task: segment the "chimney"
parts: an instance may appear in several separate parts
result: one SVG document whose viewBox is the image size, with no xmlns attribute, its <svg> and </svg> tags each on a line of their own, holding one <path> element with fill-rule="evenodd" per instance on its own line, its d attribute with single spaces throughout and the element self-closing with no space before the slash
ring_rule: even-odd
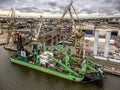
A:
<svg viewBox="0 0 120 90">
<path fill-rule="evenodd" d="M 96 56 L 97 56 L 98 44 L 99 32 L 99 30 L 95 30 L 95 35 L 94 46 L 93 55 Z"/>
<path fill-rule="evenodd" d="M 108 58 L 109 52 L 109 47 L 111 34 L 111 31 L 106 31 L 106 36 L 104 49 L 104 57 L 107 58 Z"/>
</svg>

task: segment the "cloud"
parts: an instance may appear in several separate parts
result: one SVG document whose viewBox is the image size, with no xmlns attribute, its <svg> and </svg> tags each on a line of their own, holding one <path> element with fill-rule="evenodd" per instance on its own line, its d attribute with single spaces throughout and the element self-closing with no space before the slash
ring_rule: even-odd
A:
<svg viewBox="0 0 120 90">
<path fill-rule="evenodd" d="M 120 0 L 114 0 L 114 4 L 116 9 L 120 12 Z"/>
<path fill-rule="evenodd" d="M 95 1 L 91 2 L 95 4 L 91 5 L 86 6 L 85 4 L 85 6 L 80 9 L 82 10 L 79 10 L 79 13 L 88 13 L 86 14 L 98 13 L 106 15 L 113 15 L 120 12 L 120 0 L 103 0 L 99 1 L 101 0 L 97 0 L 94 2 Z"/>
<path fill-rule="evenodd" d="M 105 0 L 105 2 L 104 0 L 105 4 L 111 5 L 111 8 L 113 8 L 119 11 L 120 11 L 120 0 Z"/>
<path fill-rule="evenodd" d="M 43 12 L 38 9 L 39 8 L 33 7 L 20 7 L 22 8 L 17 8 L 15 9 L 21 12 L 28 12 L 29 13 L 30 12 L 41 13 Z"/>
<path fill-rule="evenodd" d="M 64 12 L 64 8 L 69 4 L 71 0 L 0 0 L 0 10 L 4 10 L 9 9 L 12 7 L 17 10 L 21 12 L 26 12 L 31 13 L 29 12 L 38 13 L 43 13 L 45 12 L 53 14 L 55 13 L 62 14 Z M 74 3 L 73 4 L 77 13 L 80 14 L 93 14 L 97 13 L 101 15 L 103 14 L 104 15 L 118 15 L 120 12 L 120 0 L 74 0 Z"/>
<path fill-rule="evenodd" d="M 2 5 L 0 5 L 0 9 L 4 9 L 4 6 Z"/>
<path fill-rule="evenodd" d="M 13 6 L 15 2 L 15 0 L 0 0 L 0 9 L 7 9 Z"/>
<path fill-rule="evenodd" d="M 53 7 L 57 5 L 57 2 L 47 2 L 45 3 Z"/>
<path fill-rule="evenodd" d="M 7 3 L 8 5 L 8 3 L 11 4 L 15 2 L 15 0 L 0 0 L 0 3 L 3 4 Z"/>
</svg>

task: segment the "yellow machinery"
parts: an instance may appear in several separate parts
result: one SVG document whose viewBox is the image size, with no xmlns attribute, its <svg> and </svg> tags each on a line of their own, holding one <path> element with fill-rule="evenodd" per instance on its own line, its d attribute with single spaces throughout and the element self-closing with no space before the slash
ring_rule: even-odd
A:
<svg viewBox="0 0 120 90">
<path fill-rule="evenodd" d="M 1 25 L 1 22 L 0 25 L 0 35 L 3 33 Z"/>
<path fill-rule="evenodd" d="M 82 25 L 79 21 L 80 24 L 78 28 L 77 29 L 76 24 L 73 17 L 71 10 L 73 10 L 75 14 L 76 15 L 78 20 L 79 20 L 79 19 L 75 10 L 75 9 L 72 4 L 73 4 L 73 0 L 71 0 L 71 2 L 65 9 L 63 15 L 61 19 L 62 20 L 67 12 L 69 12 L 70 17 L 71 17 L 73 27 L 72 25 L 72 28 L 71 37 L 74 37 L 75 39 L 74 47 L 76 48 L 76 55 L 77 57 L 81 57 L 83 54 L 83 40 L 84 32 L 83 34 L 81 27 Z"/>
<path fill-rule="evenodd" d="M 11 8 L 11 10 L 7 18 L 8 18 L 7 22 L 8 26 L 8 35 L 6 45 L 9 45 L 11 39 L 13 44 L 14 44 L 15 34 L 14 36 L 15 30 L 15 12 L 13 8 Z"/>
</svg>

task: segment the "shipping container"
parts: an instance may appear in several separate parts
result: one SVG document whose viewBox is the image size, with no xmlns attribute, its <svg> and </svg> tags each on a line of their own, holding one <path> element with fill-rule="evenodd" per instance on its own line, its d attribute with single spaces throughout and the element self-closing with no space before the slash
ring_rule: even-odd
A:
<svg viewBox="0 0 120 90">
<path fill-rule="evenodd" d="M 84 30 L 85 34 L 93 34 L 93 30 Z"/>
<path fill-rule="evenodd" d="M 118 31 L 116 30 L 112 30 L 111 33 L 112 36 L 117 36 L 118 35 Z"/>
</svg>

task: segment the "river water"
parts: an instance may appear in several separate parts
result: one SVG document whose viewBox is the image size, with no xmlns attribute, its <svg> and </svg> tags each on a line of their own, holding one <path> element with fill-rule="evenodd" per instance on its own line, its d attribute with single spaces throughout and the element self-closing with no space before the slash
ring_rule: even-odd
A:
<svg viewBox="0 0 120 90">
<path fill-rule="evenodd" d="M 54 76 L 46 74 L 42 72 L 37 71 L 29 68 L 14 64 L 9 61 L 9 57 L 13 54 L 12 53 L 11 51 L 4 50 L 3 46 L 0 46 L 0 90 L 120 90 L 120 77 L 112 75 L 108 75 L 108 73 L 106 77 L 103 81 L 99 82 L 94 82 L 85 84 L 81 83 L 77 83 L 67 80 Z"/>
</svg>

